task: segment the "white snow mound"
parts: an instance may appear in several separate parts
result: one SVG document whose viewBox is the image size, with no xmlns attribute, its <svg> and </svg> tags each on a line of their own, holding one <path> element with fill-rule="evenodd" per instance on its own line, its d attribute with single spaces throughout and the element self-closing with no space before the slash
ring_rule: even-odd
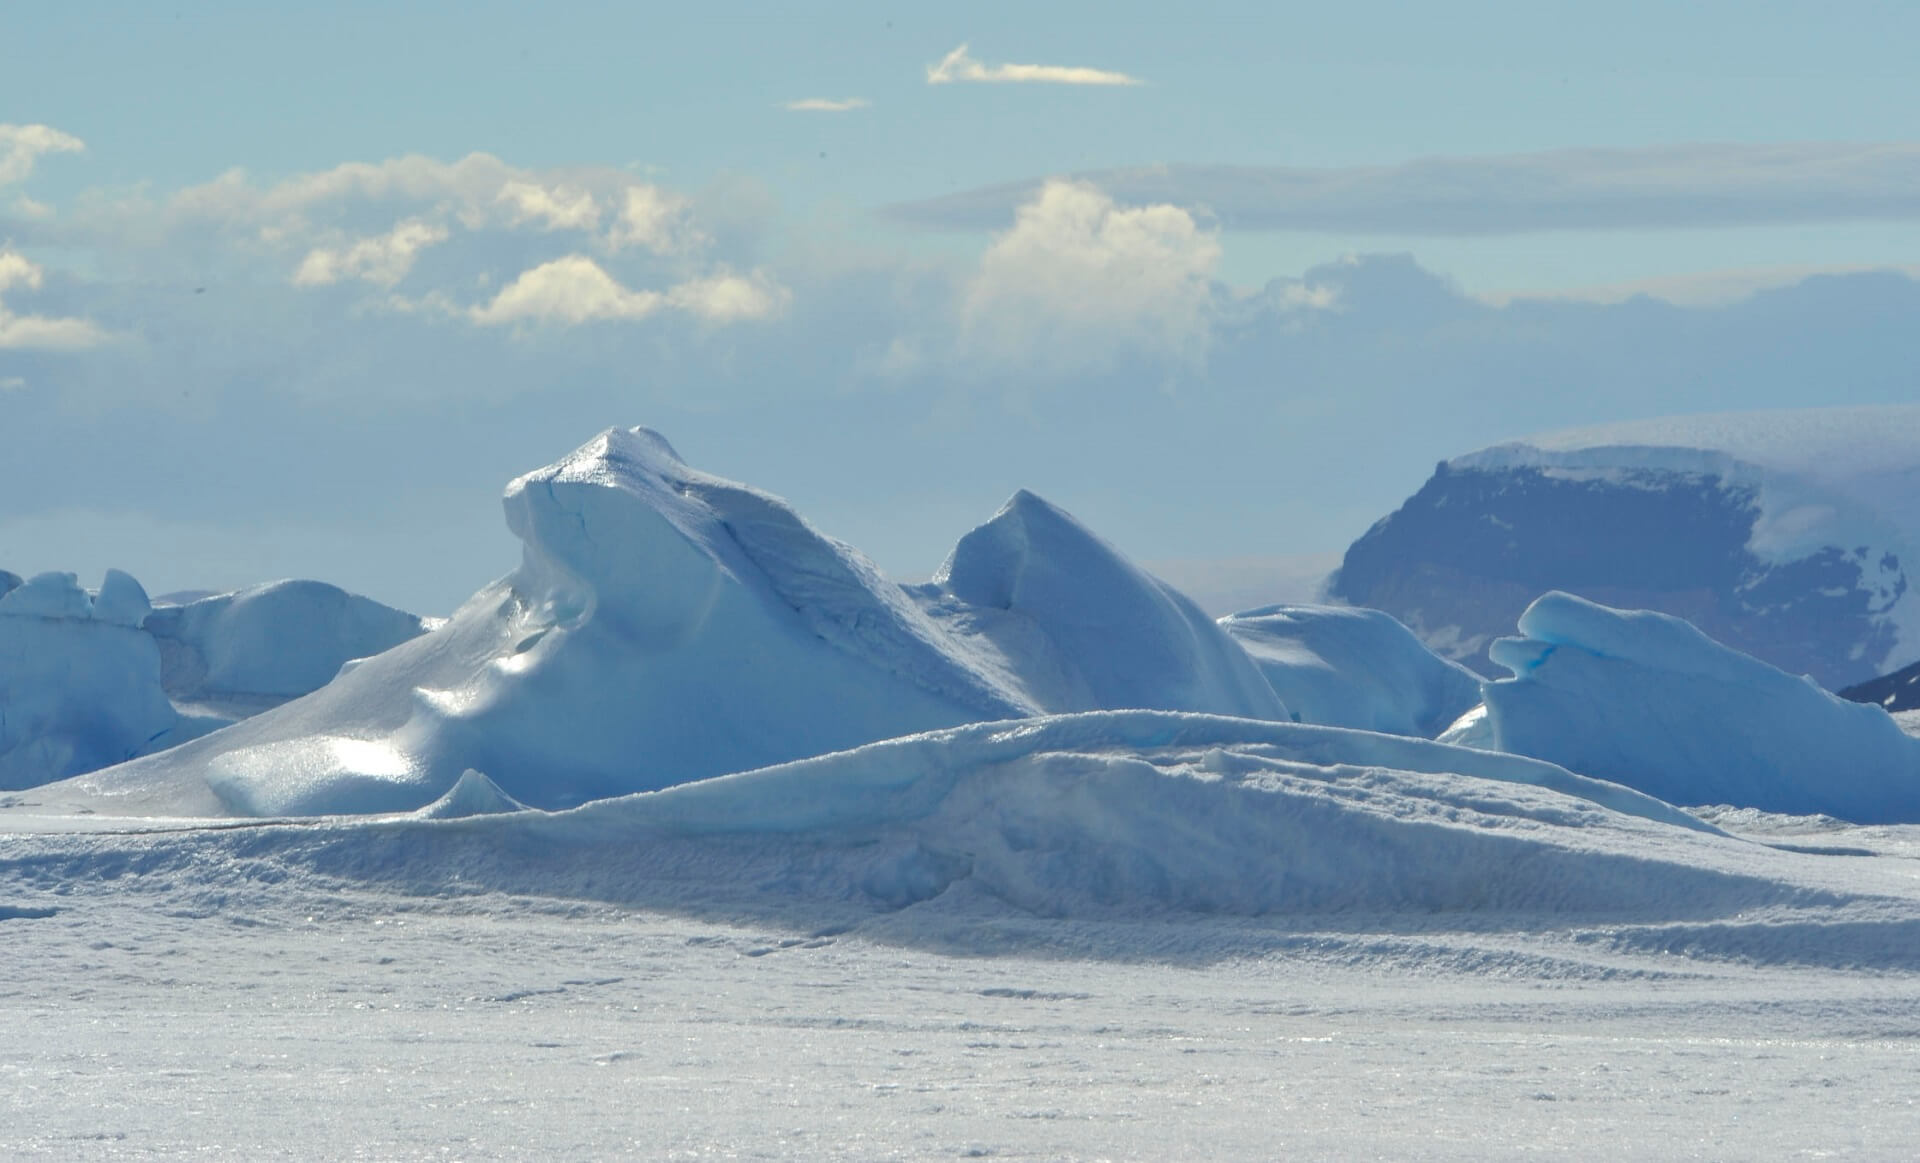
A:
<svg viewBox="0 0 1920 1163">
<path fill-rule="evenodd" d="M 1220 618 L 1219 625 L 1252 657 L 1271 686 L 1301 722 L 1432 738 L 1479 701 L 1479 676 L 1429 650 L 1408 628 L 1384 612 L 1358 608 L 1305 605 L 1273 605 Z"/>
<path fill-rule="evenodd" d="M 266 877 L 269 859 L 412 893 L 501 891 L 607 900 L 671 910 L 775 908 L 787 924 L 808 925 L 812 910 L 895 910 L 944 896 L 962 919 L 1016 913 L 1052 917 L 1452 912 L 1657 919 L 1718 918 L 1761 906 L 1817 906 L 1830 897 L 1776 877 L 1781 854 L 1730 837 L 1647 796 L 1533 760 L 1345 729 L 1131 710 L 976 724 L 554 812 L 433 820 L 434 813 L 200 834 L 191 867 Z M 231 860 L 208 852 L 225 844 L 245 851 Z"/>
<path fill-rule="evenodd" d="M 1909 738 L 1881 708 L 1840 700 L 1809 679 L 1794 677 L 1713 641 L 1683 619 L 1652 612 L 1614 610 L 1565 593 L 1551 591 L 1534 602 L 1518 621 L 1522 637 L 1496 640 L 1492 660 L 1513 672 L 1513 677 L 1483 684 L 1487 723 L 1498 750 L 1542 758 L 1583 773 L 1635 787 L 1666 801 L 1684 804 L 1727 804 L 1795 815 L 1822 813 L 1860 823 L 1920 822 L 1920 741 Z"/>
</svg>

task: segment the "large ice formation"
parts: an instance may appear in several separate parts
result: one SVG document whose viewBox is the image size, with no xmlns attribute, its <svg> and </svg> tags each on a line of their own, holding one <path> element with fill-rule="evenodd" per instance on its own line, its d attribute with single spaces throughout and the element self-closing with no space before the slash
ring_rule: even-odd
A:
<svg viewBox="0 0 1920 1163">
<path fill-rule="evenodd" d="M 1860 823 L 1920 822 L 1920 741 L 1908 737 L 1880 708 L 1844 700 L 1817 686 L 1713 641 L 1684 620 L 1654 612 L 1616 610 L 1555 591 L 1536 600 L 1518 620 L 1522 636 L 1495 641 L 1491 656 L 1514 676 L 1483 685 L 1490 742 L 1501 751 L 1538 757 L 1588 775 L 1629 785 L 1674 804 L 1731 804 L 1789 815 L 1820 813 Z"/>
<path fill-rule="evenodd" d="M 1142 570 L 1064 511 L 1023 489 L 988 522 L 963 536 L 930 585 L 911 590 L 931 615 L 970 644 L 970 653 L 1042 711 L 1149 708 L 1285 719 L 1289 712 L 1246 653 L 1186 596 Z"/>
<path fill-rule="evenodd" d="M 129 760 L 170 744 L 181 725 L 181 718 L 162 691 L 160 655 L 152 639 L 138 628 L 148 609 L 148 598 L 136 580 L 117 570 L 109 570 L 97 595 L 82 588 L 72 573 L 43 573 L 0 591 L 0 789 L 22 788 Z"/>
<path fill-rule="evenodd" d="M 317 689 L 333 679 L 346 662 L 377 654 L 425 632 L 423 619 L 319 581 L 289 579 L 199 599 L 180 605 L 158 606 L 145 618 L 145 629 L 159 642 L 166 690 L 174 702 L 232 719 L 242 718 Z"/>
<path fill-rule="evenodd" d="M 956 724 L 1069 710 L 1133 706 L 1286 719 L 1287 710 L 1246 654 L 1184 597 L 1146 575 L 1058 510 L 1024 493 L 962 542 L 936 584 L 908 589 L 887 581 L 859 552 L 816 531 L 776 497 L 690 469 L 656 432 L 611 429 L 558 463 L 512 481 L 504 498 L 508 525 L 524 544 L 521 567 L 469 600 L 444 627 L 361 662 L 315 693 L 177 750 L 88 778 L 88 788 L 116 790 L 116 811 L 160 806 L 206 814 L 278 815 L 414 810 L 448 791 L 466 769 L 486 772 L 506 796 L 545 809 L 662 787 Z"/>
<path fill-rule="evenodd" d="M 1277 605 L 1246 611 L 1220 619 L 1219 624 L 1253 658 L 1272 687 L 1299 721 L 1431 738 L 1480 701 L 1479 680 L 1472 672 L 1433 653 L 1401 623 L 1381 611 L 1310 605 Z"/>
<path fill-rule="evenodd" d="M 1720 641 L 1837 690 L 1920 659 L 1920 598 L 1911 593 L 1909 573 L 1920 549 L 1920 406 L 1886 406 L 1683 417 L 1545 434 L 1443 462 L 1421 490 L 1352 545 L 1329 591 L 1344 601 L 1391 612 L 1441 653 L 1495 675 L 1484 649 L 1536 596 L 1552 588 L 1571 591 L 1620 607 L 1652 609 L 1684 617 Z"/>
</svg>

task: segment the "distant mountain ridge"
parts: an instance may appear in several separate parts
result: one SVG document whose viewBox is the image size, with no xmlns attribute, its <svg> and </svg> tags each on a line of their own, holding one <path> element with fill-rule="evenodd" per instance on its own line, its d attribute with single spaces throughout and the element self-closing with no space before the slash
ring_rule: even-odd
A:
<svg viewBox="0 0 1920 1163">
<path fill-rule="evenodd" d="M 1920 406 L 1888 406 L 1684 417 L 1546 434 L 1488 448 L 1441 463 L 1421 490 L 1352 545 L 1329 589 L 1340 600 L 1393 613 L 1441 654 L 1491 674 L 1485 650 L 1539 594 L 1558 588 L 1616 607 L 1651 609 L 1684 617 L 1715 638 L 1790 672 L 1809 674 L 1831 690 L 1851 686 L 1920 659 L 1920 600 L 1913 597 L 1909 568 L 1920 559 Z"/>
</svg>

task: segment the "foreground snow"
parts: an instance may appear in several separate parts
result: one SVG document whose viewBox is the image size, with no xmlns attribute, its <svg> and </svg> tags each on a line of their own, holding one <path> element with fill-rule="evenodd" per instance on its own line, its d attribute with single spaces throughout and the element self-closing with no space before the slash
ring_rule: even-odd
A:
<svg viewBox="0 0 1920 1163">
<path fill-rule="evenodd" d="M 805 906 L 753 867 L 704 895 L 683 885 L 649 906 L 614 907 L 544 890 L 521 895 L 462 882 L 487 866 L 473 823 L 334 823 L 166 832 L 0 835 L 0 934 L 9 949 L 0 997 L 0 1154 L 10 1158 L 685 1157 L 816 1158 L 1553 1157 L 1901 1157 L 1920 1136 L 1913 1015 L 1920 993 L 1913 930 L 1883 929 L 1885 958 L 1863 973 L 1826 950 L 1828 937 L 1912 911 L 1877 894 L 1903 880 L 1914 894 L 1920 831 L 1753 819 L 1769 839 L 1882 855 L 1820 855 L 1755 848 L 1755 860 L 1831 890 L 1868 890 L 1835 911 L 1764 905 L 1715 920 L 1666 921 L 1467 912 L 1041 917 L 962 892 L 895 909 Z M 448 861 L 436 886 L 409 880 L 407 845 L 386 845 L 359 866 L 298 858 L 289 838 L 328 836 L 335 847 L 395 826 Z M 523 858 L 554 849 L 523 835 Z"/>
</svg>

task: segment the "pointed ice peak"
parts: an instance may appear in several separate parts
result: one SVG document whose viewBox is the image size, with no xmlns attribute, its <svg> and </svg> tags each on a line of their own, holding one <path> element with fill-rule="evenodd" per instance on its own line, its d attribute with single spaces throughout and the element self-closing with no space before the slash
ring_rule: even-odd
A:
<svg viewBox="0 0 1920 1163">
<path fill-rule="evenodd" d="M 1022 603 L 1030 591 L 1036 585 L 1044 592 L 1050 576 L 1062 574 L 1075 590 L 1102 575 L 1118 574 L 1134 580 L 1133 585 L 1149 580 L 1121 553 L 1064 510 L 1025 488 L 1016 491 L 989 521 L 963 536 L 935 576 L 936 582 L 972 604 L 1006 609 Z"/>
<path fill-rule="evenodd" d="M 132 576 L 120 570 L 111 568 L 106 571 L 101 587 L 92 600 L 92 616 L 95 621 L 135 628 L 139 628 L 151 611 L 151 603 L 143 586 Z"/>
<path fill-rule="evenodd" d="M 416 819 L 457 819 L 534 810 L 507 794 L 485 774 L 468 767 L 448 791 L 437 800 L 411 813 Z"/>
<path fill-rule="evenodd" d="M 933 584 L 973 607 L 1007 612 L 1016 621 L 1037 629 L 1055 668 L 1073 676 L 1069 694 L 1040 700 L 1050 707 L 1065 698 L 1067 708 L 1147 708 L 1201 711 L 1285 720 L 1289 712 L 1247 654 L 1186 597 L 1143 570 L 1067 512 L 1025 489 L 1015 493 L 992 519 L 963 536 L 939 571 Z"/>
</svg>

